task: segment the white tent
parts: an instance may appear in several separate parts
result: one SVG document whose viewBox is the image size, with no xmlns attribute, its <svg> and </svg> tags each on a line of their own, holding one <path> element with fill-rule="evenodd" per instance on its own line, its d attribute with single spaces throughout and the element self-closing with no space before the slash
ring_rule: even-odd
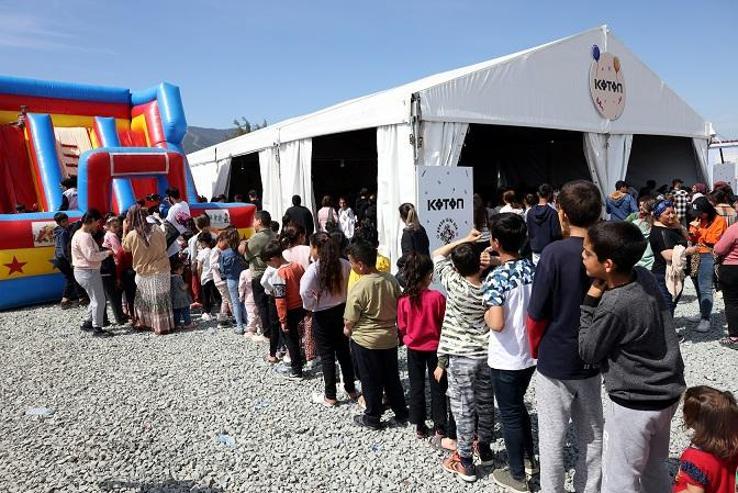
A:
<svg viewBox="0 0 738 493">
<path fill-rule="evenodd" d="M 280 218 L 293 194 L 301 194 L 307 207 L 312 207 L 311 172 L 311 138 L 320 136 L 369 128 L 377 128 L 377 211 L 381 250 L 395 261 L 398 257 L 401 228 L 396 210 L 399 203 L 415 201 L 414 165 L 418 164 L 456 166 L 469 124 L 505 125 L 577 131 L 584 134 L 583 144 L 592 179 L 604 191 L 612 190 L 615 181 L 625 179 L 633 134 L 684 137 L 691 138 L 702 176 L 707 177 L 707 149 L 713 128 L 613 35 L 606 25 L 564 39 L 474 65 L 434 75 L 391 89 L 341 103 L 313 113 L 283 121 L 254 132 L 190 154 L 188 158 L 199 191 L 223 193 L 232 157 L 258 152 L 263 189 L 263 205 L 276 218 Z M 615 70 L 624 78 L 624 100 L 619 117 L 605 119 L 593 103 L 591 70 L 595 44 L 601 53 L 617 57 Z"/>
</svg>

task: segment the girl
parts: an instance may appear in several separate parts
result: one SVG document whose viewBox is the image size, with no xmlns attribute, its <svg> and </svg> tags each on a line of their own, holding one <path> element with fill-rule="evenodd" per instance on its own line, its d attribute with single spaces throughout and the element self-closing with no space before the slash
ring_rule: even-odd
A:
<svg viewBox="0 0 738 493">
<path fill-rule="evenodd" d="M 305 230 L 301 225 L 291 224 L 282 230 L 280 237 L 280 243 L 283 249 L 282 256 L 289 262 L 295 262 L 300 264 L 304 270 L 308 269 L 311 259 L 311 248 L 306 245 Z M 301 336 L 302 334 L 303 344 L 308 370 L 313 368 L 316 353 L 312 330 L 312 313 L 306 312 L 304 320 L 299 325 Z"/>
<path fill-rule="evenodd" d="M 354 401 L 359 397 L 355 387 L 355 375 L 351 358 L 348 339 L 343 333 L 343 316 L 347 295 L 348 278 L 351 267 L 347 260 L 340 258 L 340 250 L 335 241 L 328 234 L 320 232 L 311 236 L 311 256 L 314 260 L 305 273 L 300 282 L 300 295 L 304 306 L 313 316 L 313 334 L 323 369 L 324 394 L 316 400 L 327 407 L 333 407 L 337 404 L 336 385 L 336 358 L 341 368 L 345 390 Z"/>
<path fill-rule="evenodd" d="M 212 308 L 221 304 L 221 300 L 217 289 L 214 282 L 211 260 L 211 252 L 215 245 L 215 242 L 209 232 L 200 232 L 197 236 L 198 240 L 197 269 L 197 276 L 200 280 L 202 288 L 201 293 L 203 304 L 203 311 L 201 320 L 206 322 L 212 320 Z"/>
<path fill-rule="evenodd" d="M 403 230 L 401 241 L 401 254 L 403 257 L 412 252 L 416 252 L 425 255 L 429 256 L 429 240 L 424 227 L 420 224 L 416 209 L 412 203 L 403 203 L 399 208 L 400 217 L 405 226 Z"/>
<path fill-rule="evenodd" d="M 327 232 L 326 226 L 329 222 L 334 224 L 338 224 L 339 219 L 337 214 L 332 205 L 332 200 L 330 196 L 327 195 L 322 198 L 321 204 L 322 206 L 318 213 L 318 224 L 320 232 Z"/>
<path fill-rule="evenodd" d="M 338 222 L 339 228 L 346 238 L 349 240 L 353 237 L 357 219 L 353 210 L 348 205 L 348 200 L 344 197 L 339 198 Z"/>
<path fill-rule="evenodd" d="M 184 263 L 178 259 L 171 261 L 171 274 L 170 278 L 171 286 L 171 294 L 174 320 L 177 328 L 191 328 L 190 302 L 190 298 L 187 285 L 182 276 L 184 269 Z"/>
<path fill-rule="evenodd" d="M 711 325 L 710 319 L 713 305 L 714 246 L 719 240 L 727 228 L 727 224 L 724 218 L 720 216 L 706 197 L 700 197 L 692 202 L 693 216 L 697 218 L 690 224 L 689 232 L 692 243 L 698 247 L 699 265 L 697 272 L 691 272 L 700 305 L 700 317 L 694 317 L 689 320 L 699 323 L 697 331 L 703 333 L 709 332 Z"/>
<path fill-rule="evenodd" d="M 262 331 L 260 318 L 253 294 L 252 285 L 252 281 L 253 277 L 249 268 L 245 268 L 241 273 L 239 279 L 239 295 L 245 309 L 247 322 L 246 331 L 245 335 L 250 338 L 259 342 L 269 340 L 262 335 L 260 335 Z"/>
<path fill-rule="evenodd" d="M 734 493 L 736 489 L 736 469 L 738 465 L 738 406 L 732 393 L 727 391 L 723 392 L 707 386 L 697 386 L 686 390 L 683 409 L 685 427 L 692 429 L 693 433 L 691 444 L 683 453 L 680 459 L 680 466 L 674 481 L 673 493 Z"/>
<path fill-rule="evenodd" d="M 100 251 L 92 235 L 99 230 L 102 215 L 96 209 L 90 209 L 83 216 L 80 221 L 82 225 L 74 234 L 71 241 L 71 254 L 75 280 L 82 287 L 89 297 L 90 302 L 87 308 L 87 318 L 80 328 L 86 331 L 92 331 L 94 336 L 108 336 L 113 335 L 102 329 L 106 308 L 106 299 L 100 269 L 102 261 L 109 257 L 113 253 L 109 250 Z"/>
<path fill-rule="evenodd" d="M 437 382 L 432 376 L 438 364 L 436 352 L 440 337 L 441 327 L 445 312 L 445 298 L 440 292 L 429 289 L 433 276 L 433 263 L 429 256 L 411 252 L 406 259 L 404 269 L 406 288 L 398 302 L 397 321 L 400 336 L 407 347 L 407 361 L 410 386 L 410 421 L 416 425 L 416 437 L 425 439 L 429 434 L 426 423 L 425 381 L 427 372 L 430 384 L 432 416 L 435 434 L 444 436 L 446 432 L 446 406 L 444 382 Z"/>
<path fill-rule="evenodd" d="M 522 204 L 518 200 L 515 191 L 512 190 L 508 190 L 503 193 L 502 198 L 505 205 L 501 206 L 500 213 L 504 213 L 511 212 L 523 216 L 525 212 Z"/>
</svg>

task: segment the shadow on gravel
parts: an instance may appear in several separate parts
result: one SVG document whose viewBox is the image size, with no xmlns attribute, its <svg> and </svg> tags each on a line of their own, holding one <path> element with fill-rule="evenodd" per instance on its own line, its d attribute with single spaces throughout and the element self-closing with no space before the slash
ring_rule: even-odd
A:
<svg viewBox="0 0 738 493">
<path fill-rule="evenodd" d="M 224 489 L 217 487 L 199 486 L 195 481 L 186 481 L 170 480 L 158 482 L 144 482 L 107 480 L 99 483 L 100 490 L 106 492 L 111 492 L 135 489 L 136 492 L 145 493 L 223 493 Z"/>
</svg>

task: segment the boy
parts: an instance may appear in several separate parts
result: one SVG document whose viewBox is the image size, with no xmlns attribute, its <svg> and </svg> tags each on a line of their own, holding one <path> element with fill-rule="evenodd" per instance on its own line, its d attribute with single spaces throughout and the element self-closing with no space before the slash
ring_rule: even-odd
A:
<svg viewBox="0 0 738 493">
<path fill-rule="evenodd" d="M 602 210 L 602 200 L 598 188 L 591 182 L 579 180 L 564 184 L 559 195 L 559 219 L 563 229 L 569 232 L 569 237 L 549 244 L 543 251 L 537 267 L 528 309 L 527 326 L 532 358 L 537 358 L 536 394 L 538 415 L 541 490 L 550 493 L 564 493 L 564 453 L 567 441 L 567 429 L 571 420 L 575 430 L 575 441 L 578 457 L 575 464 L 574 489 L 580 493 L 596 493 L 600 491 L 603 417 L 601 402 L 601 378 L 596 367 L 586 363 L 579 356 L 577 339 L 579 326 L 580 306 L 590 284 L 580 258 L 587 228 L 599 221 Z"/>
<path fill-rule="evenodd" d="M 444 470 L 458 475 L 463 480 L 469 482 L 477 481 L 476 470 L 473 461 L 473 440 L 475 433 L 475 419 L 478 419 L 476 430 L 480 458 L 483 465 L 491 465 L 493 457 L 490 447 L 494 425 L 494 413 L 491 377 L 487 362 L 489 338 L 489 331 L 484 319 L 486 308 L 483 303 L 480 258 L 474 246 L 482 234 L 473 229 L 467 237 L 439 248 L 433 252 L 435 276 L 447 292 L 446 310 L 437 352 L 441 361 L 447 356 L 448 395 L 452 413 L 456 421 L 457 433 L 457 450 L 441 464 Z"/>
<path fill-rule="evenodd" d="M 584 242 L 583 261 L 587 274 L 595 279 L 581 307 L 581 323 L 579 331 L 579 353 L 585 362 L 603 367 L 605 387 L 609 397 L 605 422 L 604 436 L 602 493 L 633 491 L 658 493 L 670 490 L 670 479 L 666 466 L 669 451 L 670 425 L 681 395 L 685 389 L 684 367 L 672 318 L 652 274 L 641 267 L 634 267 L 645 251 L 646 241 L 638 228 L 630 223 L 613 222 L 598 224 L 590 228 Z"/>
<path fill-rule="evenodd" d="M 491 227 L 491 244 L 494 251 L 498 253 L 501 265 L 488 274 L 482 288 L 484 304 L 488 308 L 485 314 L 485 320 L 490 330 L 488 365 L 491 369 L 492 384 L 502 420 L 504 440 L 509 462 L 509 469 L 495 469 L 492 473 L 492 480 L 507 492 L 528 492 L 526 473 L 533 474 L 535 470 L 534 449 L 530 416 L 524 402 L 524 397 L 537 363 L 531 356 L 527 339 L 525 321 L 534 275 L 534 265 L 530 260 L 520 257 L 520 251 L 526 240 L 526 228 L 524 220 L 516 213 L 504 213 L 497 217 Z"/>
<path fill-rule="evenodd" d="M 197 273 L 198 235 L 203 232 L 210 233 L 210 219 L 207 214 L 203 214 L 195 218 L 194 223 L 198 233 L 193 235 L 188 241 L 188 250 L 192 275 L 191 286 L 193 301 L 191 309 L 197 309 L 202 307 L 201 286 L 201 282 Z"/>
<path fill-rule="evenodd" d="M 54 215 L 54 220 L 57 225 L 54 230 L 55 246 L 53 264 L 64 276 L 65 280 L 63 295 L 60 304 L 62 311 L 70 308 L 79 297 L 80 289 L 74 277 L 73 270 L 70 260 L 71 258 L 70 248 L 71 244 L 71 237 L 69 229 L 69 222 L 67 214 L 59 212 Z"/>
<path fill-rule="evenodd" d="M 299 293 L 300 280 L 305 272 L 303 266 L 297 262 L 289 262 L 283 257 L 281 245 L 277 239 L 268 244 L 264 249 L 261 255 L 262 260 L 269 266 L 277 270 L 271 279 L 271 283 L 281 329 L 284 334 L 291 361 L 291 371 L 288 378 L 292 380 L 301 380 L 303 376 L 303 364 L 300 346 L 300 336 L 297 324 L 305 317 L 305 311 L 302 306 L 302 300 Z"/>
<path fill-rule="evenodd" d="M 344 315 L 344 334 L 351 339 L 351 351 L 358 368 L 366 405 L 365 414 L 354 416 L 355 425 L 377 430 L 381 428 L 381 417 L 383 412 L 382 397 L 383 388 L 386 393 L 395 416 L 390 422 L 390 426 L 405 426 L 409 417 L 398 368 L 398 349 L 399 339 L 396 325 L 397 309 L 397 302 L 401 292 L 399 285 L 391 274 L 378 272 L 376 268 L 377 252 L 375 246 L 363 241 L 356 241 L 347 251 L 352 269 L 361 276 L 348 295 Z"/>
<path fill-rule="evenodd" d="M 551 186 L 545 183 L 539 186 L 537 193 L 538 199 L 538 203 L 532 206 L 529 212 L 526 213 L 526 222 L 532 253 L 532 261 L 535 266 L 538 262 L 542 251 L 548 244 L 561 238 L 561 229 L 556 209 L 550 205 L 553 195 L 553 190 Z"/>
<path fill-rule="evenodd" d="M 203 312 L 200 320 L 207 322 L 212 321 L 212 310 L 214 305 L 219 306 L 221 302 L 220 297 L 214 283 L 211 259 L 211 251 L 215 244 L 210 233 L 206 232 L 202 232 L 197 235 L 198 253 L 196 259 L 196 266 L 193 277 L 197 277 L 200 281 L 201 285 Z"/>
</svg>

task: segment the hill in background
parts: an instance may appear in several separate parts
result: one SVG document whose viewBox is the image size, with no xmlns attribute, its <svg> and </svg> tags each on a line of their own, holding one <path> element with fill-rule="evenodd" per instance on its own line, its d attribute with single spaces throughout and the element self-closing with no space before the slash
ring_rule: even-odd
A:
<svg viewBox="0 0 738 493">
<path fill-rule="evenodd" d="M 183 140 L 183 147 L 186 154 L 214 145 L 229 139 L 233 134 L 233 129 L 219 129 L 190 126 Z"/>
</svg>

